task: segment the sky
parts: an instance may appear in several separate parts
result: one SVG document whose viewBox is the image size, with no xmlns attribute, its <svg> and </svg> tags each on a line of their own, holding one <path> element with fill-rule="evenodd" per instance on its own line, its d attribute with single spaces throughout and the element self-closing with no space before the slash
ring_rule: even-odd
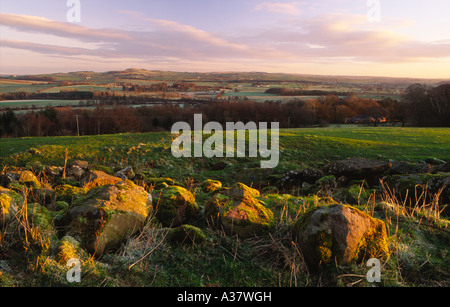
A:
<svg viewBox="0 0 450 307">
<path fill-rule="evenodd" d="M 133 68 L 156 70 L 201 72 L 250 71 L 325 75 L 378 76 L 422 78 L 450 78 L 450 0 L 298 0 L 119 0 L 0 0 L 0 74 L 31 74 L 78 71 L 93 71 L 100 72 Z"/>
</svg>

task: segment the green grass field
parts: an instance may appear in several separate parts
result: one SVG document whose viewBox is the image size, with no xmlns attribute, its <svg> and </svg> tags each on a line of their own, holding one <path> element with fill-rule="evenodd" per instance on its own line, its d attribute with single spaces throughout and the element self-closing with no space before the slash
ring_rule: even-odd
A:
<svg viewBox="0 0 450 307">
<path fill-rule="evenodd" d="M 95 85 L 77 85 L 75 86 L 64 86 L 50 87 L 42 90 L 39 92 L 46 93 L 58 93 L 66 91 L 74 91 L 93 92 L 99 92 L 111 90 L 112 91 L 122 91 L 122 87 L 110 87 Z"/>
<path fill-rule="evenodd" d="M 272 97 L 271 96 L 279 97 L 279 95 L 275 94 L 268 94 L 263 91 L 246 91 L 244 92 L 228 92 L 224 94 L 224 96 L 229 97 L 242 97 L 246 96 L 250 97 L 257 96 L 257 97 L 262 96 Z"/>
<path fill-rule="evenodd" d="M 20 222 L 1 232 L 0 243 L 0 286 L 16 286 L 149 287 L 284 287 L 355 286 L 362 287 L 449 286 L 450 268 L 448 260 L 450 237 L 448 217 L 439 217 L 434 206 L 426 205 L 409 211 L 400 202 L 385 203 L 375 199 L 383 190 L 373 192 L 373 200 L 358 201 L 355 206 L 367 214 L 382 220 L 386 223 L 390 257 L 382 262 L 382 281 L 378 284 L 370 284 L 365 277 L 369 269 L 365 263 L 345 265 L 329 264 L 318 275 L 309 273 L 295 241 L 291 226 L 310 209 L 335 203 L 335 193 L 330 197 L 319 193 L 305 194 L 284 194 L 271 186 L 261 188 L 260 200 L 274 213 L 274 224 L 270 231 L 248 239 L 227 235 L 222 229 L 211 227 L 203 218 L 193 223 L 205 234 L 206 242 L 196 245 L 173 243 L 167 236 L 173 230 L 164 227 L 153 217 L 137 235 L 127 237 L 119 249 L 108 252 L 101 258 L 82 256 L 82 284 L 69 284 L 65 278 L 67 270 L 64 261 L 58 260 L 62 239 L 52 232 L 52 225 L 65 210 L 58 208 L 44 216 L 45 211 L 34 212 L 38 205 L 24 206 L 16 217 Z M 202 180 L 211 179 L 220 180 L 227 188 L 239 181 L 251 186 L 258 180 L 311 166 L 319 167 L 331 161 L 354 157 L 388 160 L 418 161 L 433 158 L 450 161 L 450 129 L 387 128 L 345 127 L 306 129 L 283 129 L 280 134 L 280 165 L 272 170 L 261 170 L 258 158 L 185 158 L 175 159 L 171 153 L 172 136 L 168 133 L 123 134 L 94 136 L 0 139 L 0 175 L 17 167 L 33 170 L 45 183 L 55 181 L 54 186 L 57 191 L 61 185 L 79 184 L 71 179 L 50 178 L 40 172 L 44 166 L 64 166 L 65 150 L 69 151 L 68 162 L 79 159 L 89 161 L 89 169 L 105 171 L 110 174 L 130 165 L 137 174 L 157 180 L 175 179 L 175 183 L 192 191 L 199 206 L 203 209 L 211 194 L 200 189 Z M 225 162 L 225 169 L 215 171 L 212 166 L 218 162 Z M 151 184 L 134 179 L 148 191 Z M 33 198 L 27 202 L 36 201 L 45 205 L 44 198 Z M 25 220 L 20 214 L 35 213 Z M 29 220 L 39 226 L 26 226 Z M 36 221 L 43 221 L 49 219 L 42 227 Z M 16 185 L 17 192 L 24 191 Z"/>
<path fill-rule="evenodd" d="M 117 166 L 128 164 L 137 167 L 152 165 L 152 169 L 159 174 L 182 180 L 189 178 L 203 179 L 214 175 L 224 180 L 244 175 L 237 171 L 242 168 L 253 169 L 257 172 L 266 172 L 279 173 L 308 166 L 323 166 L 327 162 L 356 157 L 383 160 L 391 160 L 415 162 L 422 161 L 428 158 L 435 158 L 447 161 L 450 160 L 450 128 L 394 128 L 350 127 L 345 126 L 335 128 L 287 129 L 280 131 L 280 162 L 277 168 L 263 171 L 259 169 L 259 158 L 174 158 L 171 153 L 172 136 L 168 133 L 154 133 L 69 137 L 53 137 L 6 139 L 0 140 L 0 163 L 11 165 L 19 162 L 23 164 L 37 162 L 44 164 L 62 165 L 65 149 L 69 150 L 71 158 L 82 159 L 99 164 Z M 210 166 L 221 161 L 227 163 L 230 167 L 220 173 L 210 171 Z M 42 153 L 37 156 L 25 153 L 29 148 L 38 148 Z"/>
<path fill-rule="evenodd" d="M 52 106 L 54 107 L 62 105 L 63 106 L 76 106 L 79 104 L 79 100 L 11 100 L 7 101 L 0 101 L 0 109 L 3 108 L 14 108 L 27 107 L 31 107 L 35 106 L 39 108 L 43 108 L 48 106 Z"/>
<path fill-rule="evenodd" d="M 450 159 L 450 128 L 400 128 L 396 127 L 388 128 L 383 127 L 379 128 L 342 126 L 330 128 L 284 129 L 280 131 L 280 147 L 282 151 L 281 160 L 291 160 L 289 155 L 283 155 L 283 151 L 290 154 L 296 153 L 300 159 L 310 162 L 323 159 L 331 160 L 342 159 L 352 157 L 381 158 L 410 161 L 418 161 L 431 157 L 442 159 Z M 99 154 L 104 147 L 132 147 L 142 143 L 154 145 L 158 143 L 165 146 L 169 146 L 170 133 L 144 133 L 140 134 L 127 134 L 74 137 L 52 137 L 5 139 L 0 139 L 0 157 L 4 157 L 24 151 L 31 147 L 46 148 L 48 144 L 69 148 L 70 151 L 83 153 L 87 147 L 91 151 L 91 155 Z"/>
</svg>

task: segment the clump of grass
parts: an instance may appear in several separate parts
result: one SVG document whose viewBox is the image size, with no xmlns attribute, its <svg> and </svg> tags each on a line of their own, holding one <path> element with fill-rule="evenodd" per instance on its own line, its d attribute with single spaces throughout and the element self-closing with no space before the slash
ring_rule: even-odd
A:
<svg viewBox="0 0 450 307">
<path fill-rule="evenodd" d="M 447 257 L 450 252 L 450 223 L 447 218 L 441 217 L 442 210 L 439 206 L 439 199 L 443 190 L 429 196 L 427 185 L 416 186 L 414 198 L 399 199 L 393 190 L 381 180 L 382 193 L 381 197 L 383 201 L 378 204 L 384 209 L 386 225 L 390 234 L 391 251 L 392 256 L 384 266 L 387 270 L 393 284 L 398 285 L 414 285 L 418 284 L 430 286 L 449 286 L 450 264 Z"/>
<path fill-rule="evenodd" d="M 399 199 L 394 190 L 382 181 L 380 183 L 383 192 L 382 195 L 382 200 L 384 205 L 389 207 L 396 215 L 398 217 L 401 215 L 413 221 L 419 225 L 423 225 L 431 227 L 441 227 L 440 229 L 446 228 L 448 224 L 445 219 L 441 219 L 441 215 L 445 208 L 440 209 L 440 200 L 444 187 L 439 190 L 438 192 L 433 194 L 429 192 L 428 185 L 416 185 L 414 193 L 414 197 L 409 197 L 410 190 L 408 190 L 404 200 Z"/>
</svg>

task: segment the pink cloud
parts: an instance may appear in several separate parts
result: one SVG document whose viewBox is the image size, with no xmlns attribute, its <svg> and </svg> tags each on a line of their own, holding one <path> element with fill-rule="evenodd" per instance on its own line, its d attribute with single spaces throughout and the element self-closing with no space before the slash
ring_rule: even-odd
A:
<svg viewBox="0 0 450 307">
<path fill-rule="evenodd" d="M 0 13 L 0 25 L 28 33 L 49 34 L 73 40 L 75 47 L 68 47 L 56 44 L 34 43 L 20 40 L 20 36 L 7 38 L 0 41 L 2 47 L 32 51 L 39 54 L 78 58 L 86 56 L 102 59 L 132 59 L 136 62 L 161 63 L 172 66 L 188 63 L 201 67 L 219 65 L 223 66 L 229 63 L 235 67 L 247 67 L 249 71 L 255 63 L 269 67 L 285 67 L 289 63 L 319 63 L 360 64 L 373 63 L 383 64 L 423 62 L 450 57 L 450 40 L 445 40 L 433 43 L 416 41 L 390 30 L 368 26 L 365 15 L 332 14 L 306 19 L 290 19 L 267 27 L 244 29 L 237 35 L 232 36 L 225 33 L 213 33 L 188 25 L 169 20 L 147 18 L 141 14 L 126 11 L 122 13 L 131 14 L 145 22 L 146 31 L 139 31 L 108 29 L 95 29 L 33 16 L 6 14 Z M 90 49 L 86 48 L 86 42 L 99 43 Z"/>
<path fill-rule="evenodd" d="M 274 3 L 270 2 L 264 2 L 256 5 L 254 8 L 255 11 L 266 11 L 274 13 L 296 16 L 298 16 L 302 14 L 302 12 L 300 8 L 299 9 L 300 2 L 281 3 L 281 2 Z"/>
<path fill-rule="evenodd" d="M 84 41 L 118 40 L 129 40 L 133 38 L 124 31 L 115 30 L 109 29 L 94 29 L 67 22 L 61 22 L 55 21 L 45 18 L 26 15 L 21 15 L 0 13 L 0 25 L 6 26 L 27 32 L 34 32 L 50 34 L 66 37 L 67 36 Z"/>
</svg>

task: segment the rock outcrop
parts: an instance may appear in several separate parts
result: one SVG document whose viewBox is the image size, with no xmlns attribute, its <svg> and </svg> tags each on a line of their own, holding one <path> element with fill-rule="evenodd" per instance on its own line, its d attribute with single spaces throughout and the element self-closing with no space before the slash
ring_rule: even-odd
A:
<svg viewBox="0 0 450 307">
<path fill-rule="evenodd" d="M 185 224 L 190 222 L 197 218 L 200 210 L 192 193 L 184 188 L 177 186 L 170 186 L 157 191 L 152 195 L 155 203 L 156 218 L 166 227 L 176 227 L 182 224 Z"/>
<path fill-rule="evenodd" d="M 358 263 L 371 258 L 376 258 L 380 259 L 389 254 L 386 230 L 384 222 L 368 215 L 355 208 L 344 205 L 334 205 L 314 208 L 301 217 L 294 225 L 294 231 L 298 245 L 310 270 L 316 272 L 321 264 L 334 263 L 344 265 L 352 263 Z"/>
<path fill-rule="evenodd" d="M 85 175 L 89 168 L 89 163 L 85 161 L 76 160 L 70 164 L 66 172 L 67 176 L 76 179 L 74 180 L 79 180 Z"/>
<path fill-rule="evenodd" d="M 5 188 L 0 187 L 0 228 L 4 224 L 10 221 L 18 211 L 20 205 L 22 204 L 23 200 L 22 196 L 21 196 L 15 192 Z"/>
<path fill-rule="evenodd" d="M 450 173 L 441 173 L 433 174 L 426 173 L 422 174 L 408 174 L 388 176 L 384 178 L 384 182 L 395 195 L 401 199 L 409 198 L 413 204 L 419 200 L 418 197 L 425 195 L 428 197 L 435 197 L 435 195 L 439 195 L 438 204 L 444 207 L 443 212 L 444 216 L 449 216 L 450 212 L 450 208 L 447 207 L 450 205 Z"/>
<path fill-rule="evenodd" d="M 206 240 L 206 236 L 204 232 L 199 228 L 191 225 L 183 225 L 174 229 L 173 229 L 170 235 L 170 240 L 175 243 L 178 244 L 184 244 L 188 245 L 197 244 L 201 244 Z"/>
<path fill-rule="evenodd" d="M 95 187 L 106 185 L 112 185 L 120 183 L 123 179 L 113 176 L 110 175 L 102 171 L 89 171 L 86 175 L 80 182 L 80 183 L 85 189 L 89 190 Z"/>
<path fill-rule="evenodd" d="M 69 209 L 63 220 L 67 235 L 74 237 L 81 242 L 86 249 L 92 254 L 100 257 L 106 250 L 115 248 L 129 235 L 141 229 L 144 225 L 148 216 L 152 211 L 152 204 L 148 194 L 143 188 L 136 185 L 132 182 L 126 179 L 124 182 L 112 185 L 105 185 L 91 189 L 85 196 L 77 200 L 73 206 Z"/>
<path fill-rule="evenodd" d="M 203 191 L 208 193 L 209 192 L 213 192 L 221 188 L 222 188 L 222 184 L 220 181 L 208 179 L 202 183 L 202 187 L 201 185 Z"/>
<path fill-rule="evenodd" d="M 8 172 L 1 176 L 0 177 L 0 185 L 4 187 L 8 188 L 14 185 L 18 186 L 19 185 L 24 185 L 30 187 L 36 188 L 40 188 L 41 187 L 41 183 L 40 182 L 37 178 L 32 172 L 27 170 L 22 170 L 24 171 L 14 171 Z"/>
<path fill-rule="evenodd" d="M 343 160 L 335 162 L 329 164 L 323 168 L 323 173 L 333 175 L 337 177 L 344 176 L 350 179 L 363 179 L 367 181 L 373 181 L 377 182 L 379 177 L 381 176 L 392 167 L 392 164 L 388 162 L 383 161 L 364 159 L 355 158 L 351 159 Z"/>
<path fill-rule="evenodd" d="M 259 233 L 270 228 L 274 221 L 273 212 L 264 206 L 263 202 L 257 199 L 260 195 L 259 191 L 251 188 L 241 183 L 237 183 L 229 189 L 221 190 L 208 200 L 205 206 L 205 217 L 214 224 L 222 227 L 228 234 L 232 235 L 236 234 L 243 237 L 249 237 Z"/>
</svg>

